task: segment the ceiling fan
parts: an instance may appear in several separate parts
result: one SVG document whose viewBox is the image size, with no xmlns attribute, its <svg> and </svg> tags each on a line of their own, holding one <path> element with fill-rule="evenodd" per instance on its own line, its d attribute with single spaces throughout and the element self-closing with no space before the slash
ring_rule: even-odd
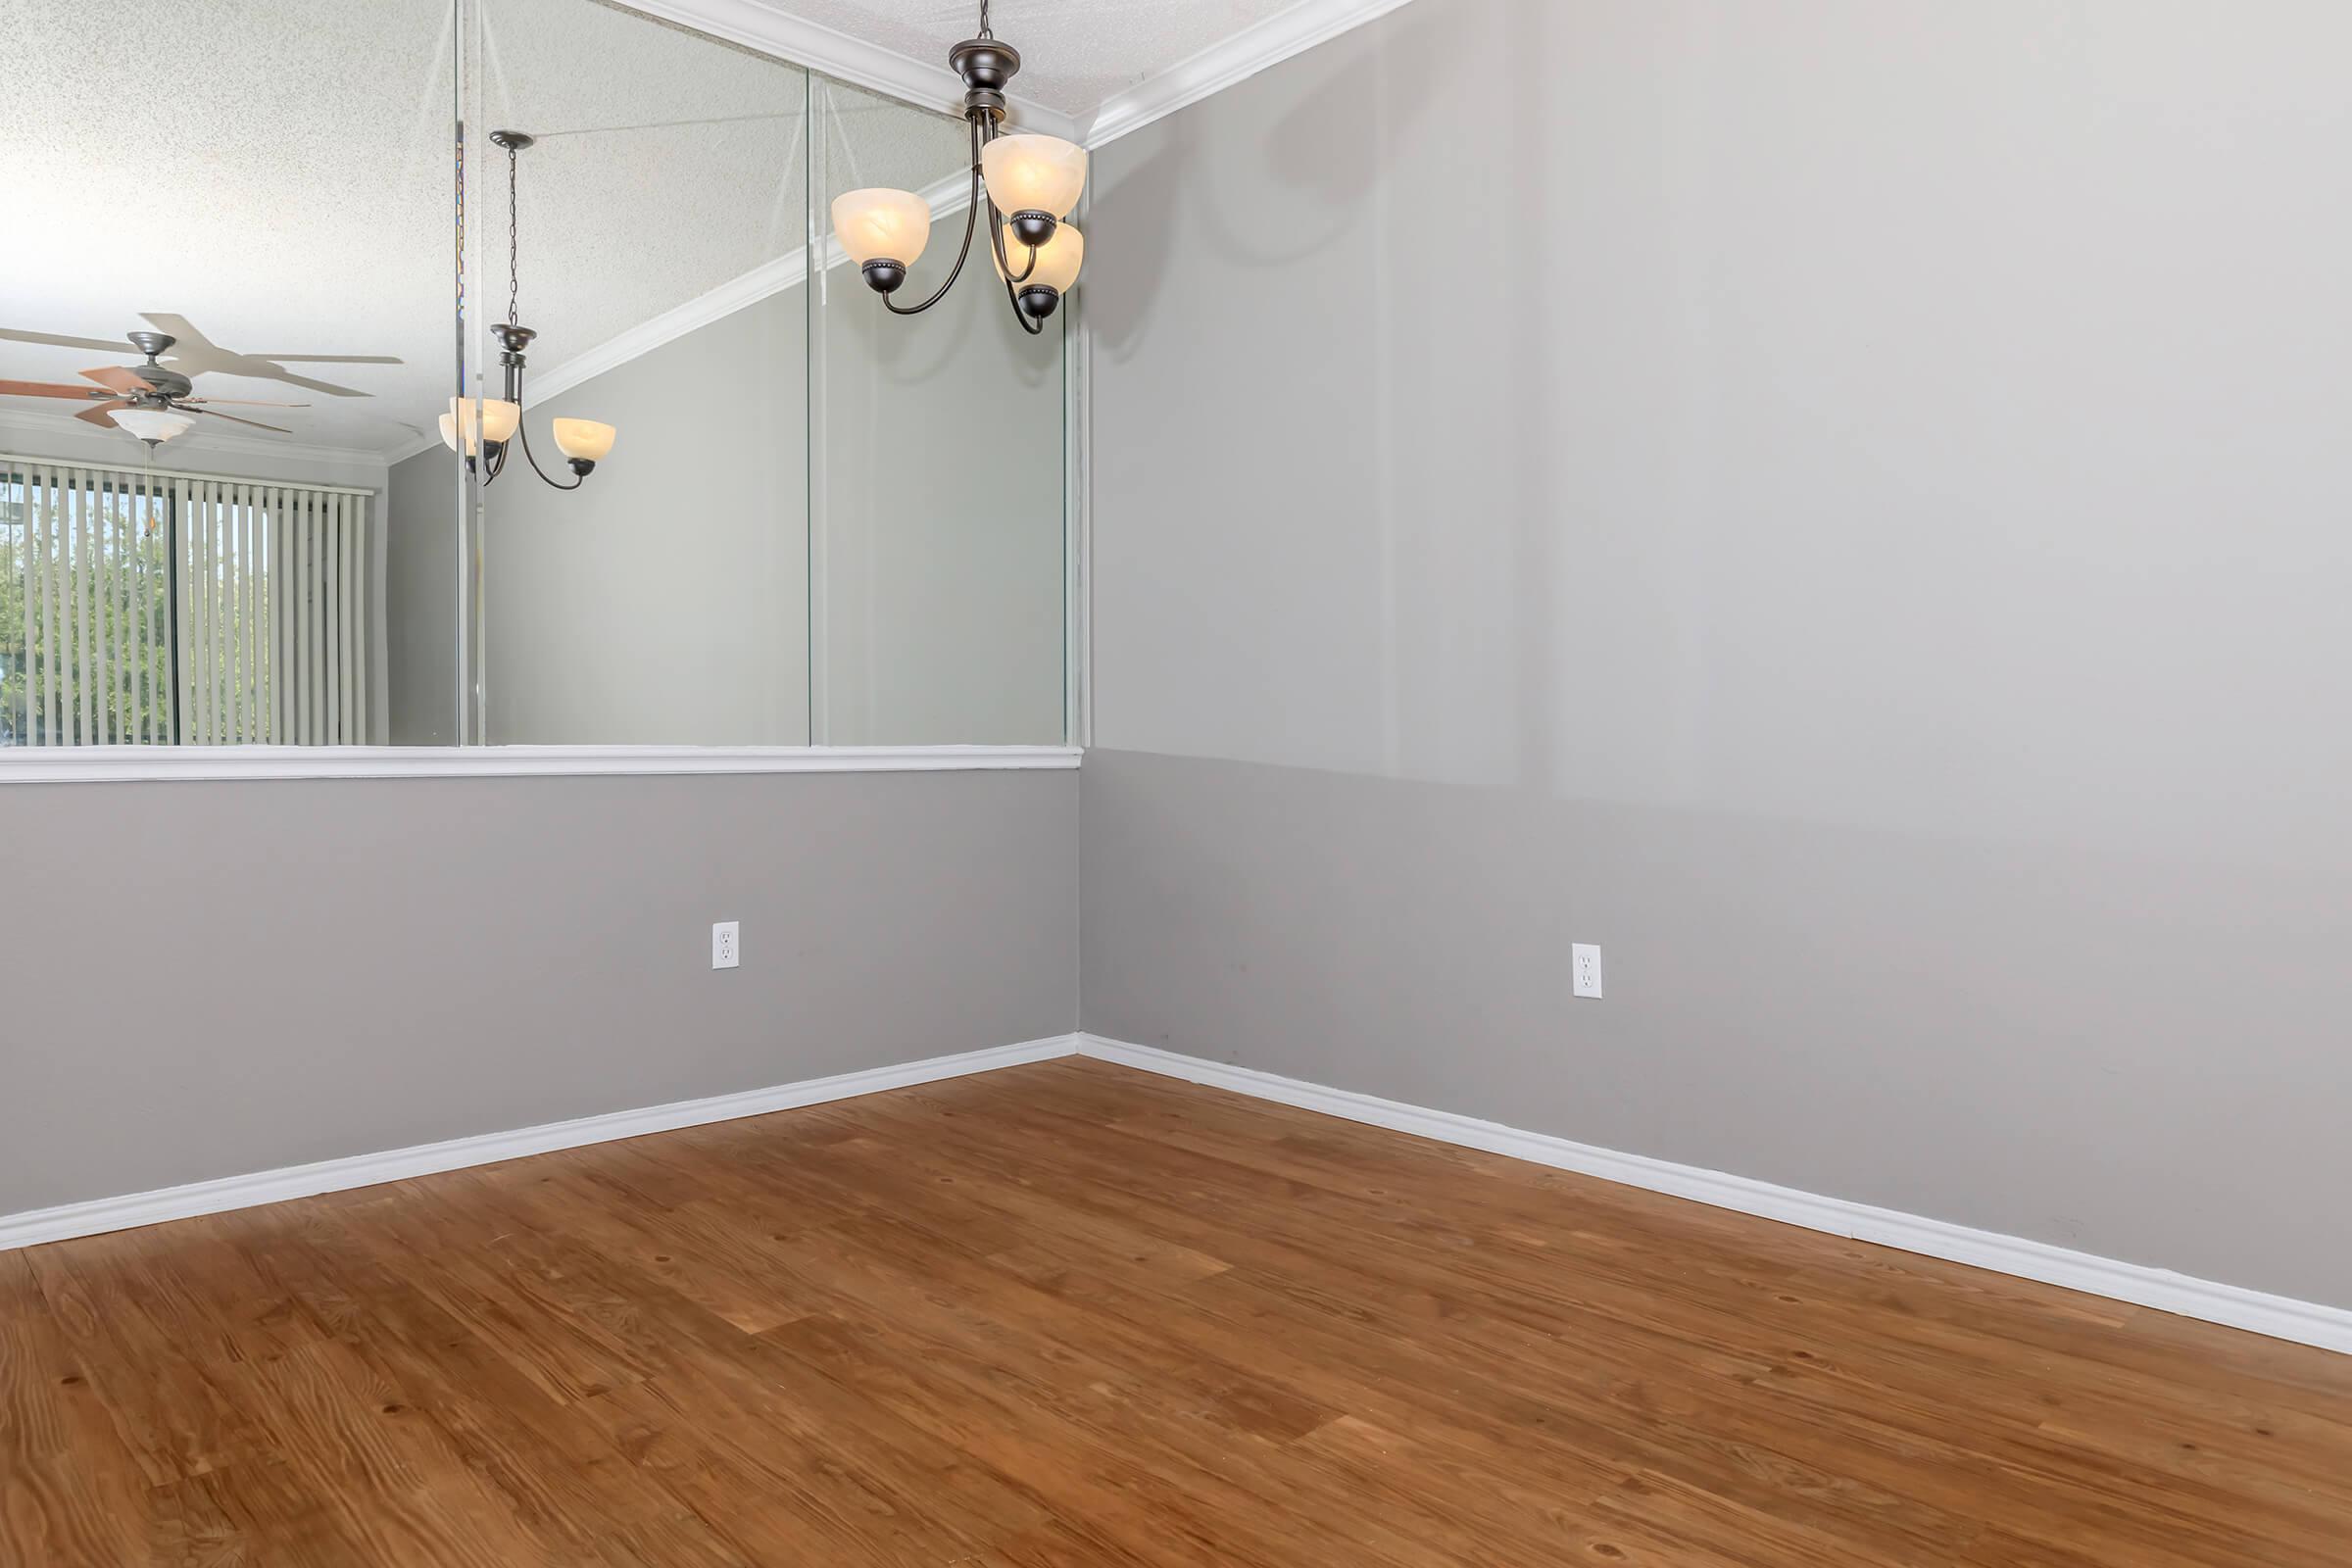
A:
<svg viewBox="0 0 2352 1568">
<path fill-rule="evenodd" d="M 151 448 L 187 430 L 194 422 L 188 415 L 203 415 L 277 433 L 291 433 L 283 428 L 220 413 L 211 405 L 303 409 L 309 405 L 249 400 L 190 397 L 194 385 L 188 375 L 156 363 L 177 341 L 172 335 L 155 331 L 134 331 L 126 338 L 147 362 L 135 368 L 106 367 L 78 372 L 95 386 L 0 379 L 0 395 L 100 400 L 74 416 L 89 423 L 125 429 Z"/>
</svg>

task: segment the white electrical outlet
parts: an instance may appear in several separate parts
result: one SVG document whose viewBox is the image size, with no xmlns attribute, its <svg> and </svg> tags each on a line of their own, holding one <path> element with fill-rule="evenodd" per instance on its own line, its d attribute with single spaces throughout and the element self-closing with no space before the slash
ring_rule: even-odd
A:
<svg viewBox="0 0 2352 1568">
<path fill-rule="evenodd" d="M 1573 995 L 1579 998 L 1599 999 L 1603 997 L 1601 952 L 1599 946 L 1588 944 L 1573 944 L 1572 949 L 1572 975 Z"/>
<path fill-rule="evenodd" d="M 739 921 L 724 921 L 715 923 L 711 926 L 711 966 L 714 970 L 738 967 L 740 963 Z"/>
</svg>

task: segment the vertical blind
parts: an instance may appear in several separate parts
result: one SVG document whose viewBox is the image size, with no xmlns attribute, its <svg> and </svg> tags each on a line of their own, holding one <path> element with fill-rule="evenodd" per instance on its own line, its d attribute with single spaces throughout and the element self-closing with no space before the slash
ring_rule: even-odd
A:
<svg viewBox="0 0 2352 1568">
<path fill-rule="evenodd" d="M 368 495 L 348 490 L 111 468 L 0 456 L 0 744 L 365 744 L 371 738 Z"/>
</svg>

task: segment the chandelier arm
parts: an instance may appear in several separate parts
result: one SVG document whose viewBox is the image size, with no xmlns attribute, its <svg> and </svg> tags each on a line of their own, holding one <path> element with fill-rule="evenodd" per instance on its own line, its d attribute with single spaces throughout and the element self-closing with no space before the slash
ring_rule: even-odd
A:
<svg viewBox="0 0 2352 1568">
<path fill-rule="evenodd" d="M 577 490 L 584 483 L 585 475 L 577 475 L 569 485 L 553 480 L 539 466 L 528 445 L 527 434 L 527 420 L 517 419 L 516 438 L 520 443 L 532 470 L 543 482 L 560 491 Z"/>
<path fill-rule="evenodd" d="M 1016 319 L 1026 334 L 1033 336 L 1042 334 L 1044 328 L 1042 320 L 1033 320 L 1020 306 L 1013 282 L 1006 280 L 1004 286 L 1008 303 Z"/>
<path fill-rule="evenodd" d="M 956 283 L 968 257 L 979 208 L 983 200 L 982 169 L 979 154 L 982 141 L 979 122 L 975 118 L 970 123 L 972 154 L 972 195 L 967 207 L 966 225 L 956 260 L 947 277 L 935 292 L 921 303 L 910 307 L 900 307 L 887 295 L 883 295 L 883 304 L 893 315 L 907 316 L 921 314 L 937 304 Z"/>
<path fill-rule="evenodd" d="M 1026 281 L 1034 272 L 1038 264 L 1040 247 L 1030 246 L 1028 264 L 1017 275 L 1012 273 L 1003 234 L 1002 215 L 991 196 L 988 200 L 991 238 L 999 270 L 1005 279 L 1009 288 Z"/>
</svg>

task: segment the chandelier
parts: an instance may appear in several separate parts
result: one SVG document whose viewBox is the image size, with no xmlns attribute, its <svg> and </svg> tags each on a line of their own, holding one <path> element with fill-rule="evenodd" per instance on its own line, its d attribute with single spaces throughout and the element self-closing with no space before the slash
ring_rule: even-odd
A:
<svg viewBox="0 0 2352 1568">
<path fill-rule="evenodd" d="M 535 136 L 512 129 L 491 132 L 490 141 L 507 152 L 510 163 L 510 309 L 508 320 L 490 327 L 502 349 L 503 398 L 493 399 L 451 398 L 450 409 L 438 421 L 442 440 L 454 452 L 462 447 L 469 470 L 478 467 L 485 487 L 503 472 L 511 449 L 518 443 L 532 471 L 553 489 L 576 490 L 612 446 L 616 432 L 612 425 L 577 418 L 554 418 L 551 433 L 574 476 L 569 484 L 553 479 L 538 464 L 529 447 L 522 412 L 525 351 L 537 333 L 519 321 L 517 164 L 519 152 L 535 145 Z M 463 228 L 462 184 L 459 222 Z"/>
<path fill-rule="evenodd" d="M 902 307 L 893 299 L 927 244 L 932 214 L 921 197 L 902 189 L 872 188 L 845 192 L 830 204 L 838 242 L 893 315 L 918 315 L 940 302 L 955 284 L 969 255 L 981 208 L 986 205 L 994 263 L 1015 318 L 1026 332 L 1036 335 L 1078 276 L 1084 254 L 1084 234 L 1065 220 L 1084 187 L 1088 155 L 1075 144 L 1050 135 L 1003 132 L 1006 85 L 1020 68 L 1018 52 L 994 38 L 989 22 L 989 0 L 981 0 L 979 32 L 951 49 L 948 62 L 965 84 L 963 117 L 967 122 L 971 154 L 971 195 L 961 248 L 944 282 L 921 304 Z"/>
</svg>

